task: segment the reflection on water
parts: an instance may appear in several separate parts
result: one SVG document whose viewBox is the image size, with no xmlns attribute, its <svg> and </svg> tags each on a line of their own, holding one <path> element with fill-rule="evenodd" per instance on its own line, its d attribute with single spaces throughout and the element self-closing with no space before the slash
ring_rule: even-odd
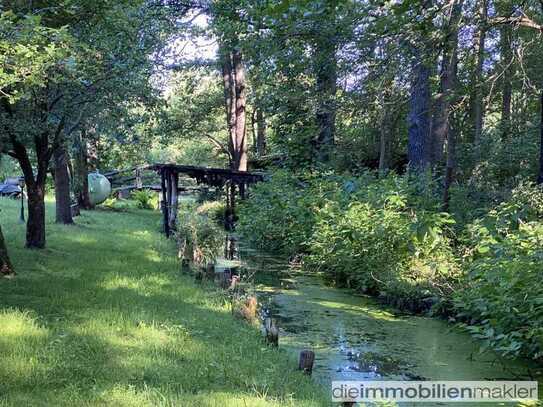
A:
<svg viewBox="0 0 543 407">
<path fill-rule="evenodd" d="M 356 295 L 348 291 L 326 286 L 316 277 L 301 274 L 279 258 L 245 250 L 241 251 L 242 258 L 249 269 L 254 273 L 257 292 L 261 304 L 272 317 L 277 319 L 280 330 L 280 346 L 297 354 L 302 348 L 312 348 L 316 354 L 314 373 L 316 379 L 327 385 L 333 380 L 363 380 L 372 379 L 417 380 L 540 380 L 540 391 L 543 387 L 543 368 L 527 361 L 503 359 L 493 352 L 480 352 L 478 344 L 470 336 L 444 321 L 426 317 L 402 315 L 381 305 L 370 298 Z"/>
</svg>

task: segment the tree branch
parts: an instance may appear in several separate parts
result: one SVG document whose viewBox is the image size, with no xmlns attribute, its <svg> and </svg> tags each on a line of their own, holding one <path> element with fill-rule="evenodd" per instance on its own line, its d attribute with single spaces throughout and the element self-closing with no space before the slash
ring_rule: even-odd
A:
<svg viewBox="0 0 543 407">
<path fill-rule="evenodd" d="M 203 135 L 206 137 L 217 147 L 231 159 L 232 158 L 230 153 L 229 151 L 222 143 L 212 136 L 208 134 L 204 133 Z"/>
<path fill-rule="evenodd" d="M 543 25 L 536 22 L 523 13 L 523 15 L 521 16 L 498 17 L 490 18 L 489 21 L 491 25 L 497 25 L 508 24 L 512 25 L 521 26 L 534 29 L 539 31 L 543 33 Z"/>
</svg>

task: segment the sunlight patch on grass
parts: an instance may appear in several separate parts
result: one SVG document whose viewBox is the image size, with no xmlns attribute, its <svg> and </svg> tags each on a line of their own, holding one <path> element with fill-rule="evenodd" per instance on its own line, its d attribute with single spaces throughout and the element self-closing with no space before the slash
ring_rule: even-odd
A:
<svg viewBox="0 0 543 407">
<path fill-rule="evenodd" d="M 97 405 L 144 406 L 321 406 L 326 398 L 319 387 L 296 370 L 296 361 L 288 358 L 285 353 L 265 346 L 257 330 L 233 318 L 225 298 L 208 287 L 196 285 L 191 277 L 180 275 L 174 240 L 165 239 L 159 232 L 160 213 L 135 210 L 127 212 L 84 211 L 72 228 L 54 224 L 54 205 L 47 203 L 47 250 L 31 251 L 24 249 L 24 227 L 17 223 L 17 201 L 0 200 L 0 220 L 18 276 L 12 280 L 0 281 L 0 406 L 92 406 Z"/>
<path fill-rule="evenodd" d="M 10 377 L 10 380 L 24 382 L 37 375 L 44 376 L 47 369 L 38 356 L 45 345 L 49 335 L 48 330 L 38 325 L 35 319 L 30 316 L 28 312 L 23 312 L 16 310 L 9 309 L 0 311 L 0 377 Z M 0 394 L 1 396 L 3 384 L 0 382 Z"/>
</svg>

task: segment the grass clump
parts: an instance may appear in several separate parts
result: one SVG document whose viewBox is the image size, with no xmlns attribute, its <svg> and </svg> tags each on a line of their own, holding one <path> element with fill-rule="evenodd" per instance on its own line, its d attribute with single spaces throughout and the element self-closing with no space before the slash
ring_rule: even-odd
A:
<svg viewBox="0 0 543 407">
<path fill-rule="evenodd" d="M 0 221 L 4 229 L 11 256 L 18 273 L 14 280 L 0 280 L 0 406 L 45 405 L 63 406 L 86 405 L 163 406 L 179 405 L 194 406 L 315 406 L 328 404 L 328 398 L 315 384 L 295 370 L 296 364 L 282 352 L 266 347 L 255 329 L 233 318 L 223 298 L 196 286 L 191 279 L 178 273 L 174 243 L 159 234 L 160 214 L 132 208 L 123 213 L 107 211 L 84 212 L 75 226 L 54 225 L 54 203 L 47 202 L 48 248 L 40 251 L 24 250 L 24 225 L 17 223 L 17 201 L 0 200 Z"/>
</svg>

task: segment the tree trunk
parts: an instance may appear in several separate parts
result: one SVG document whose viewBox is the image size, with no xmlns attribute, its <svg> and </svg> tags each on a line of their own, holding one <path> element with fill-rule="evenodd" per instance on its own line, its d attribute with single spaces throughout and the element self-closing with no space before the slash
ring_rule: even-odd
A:
<svg viewBox="0 0 543 407">
<path fill-rule="evenodd" d="M 56 222 L 64 224 L 73 224 L 71 209 L 70 186 L 69 171 L 68 173 L 67 153 L 64 146 L 60 146 L 54 151 L 55 173 L 55 187 L 56 209 Z"/>
<path fill-rule="evenodd" d="M 315 47 L 315 67 L 316 85 L 317 103 L 316 120 L 318 127 L 318 135 L 315 143 L 316 151 L 316 157 L 319 162 L 326 162 L 330 161 L 335 139 L 336 125 L 335 127 L 336 113 L 336 103 L 335 99 L 337 90 L 337 65 L 335 31 L 335 9 L 330 11 L 330 27 L 323 27 Z"/>
<path fill-rule="evenodd" d="M 454 174 L 456 166 L 456 138 L 455 129 L 451 128 L 448 133 L 447 148 L 447 155 L 445 177 L 444 181 L 443 204 L 443 211 L 448 212 L 449 208 L 450 196 L 450 188 L 454 180 Z"/>
<path fill-rule="evenodd" d="M 1 228 L 0 229 L 0 276 L 12 276 L 16 274 L 11 263 Z"/>
<path fill-rule="evenodd" d="M 538 182 L 539 184 L 543 184 L 543 90 L 541 90 L 540 101 L 540 144 L 539 165 L 539 171 Z"/>
<path fill-rule="evenodd" d="M 501 120 L 502 134 L 503 138 L 509 138 L 511 127 L 511 110 L 513 63 L 512 44 L 512 25 L 506 24 L 501 28 L 500 35 L 500 43 L 501 65 L 503 70 L 502 77 L 502 115 Z"/>
<path fill-rule="evenodd" d="M 256 114 L 257 132 L 257 137 L 256 144 L 257 154 L 260 158 L 266 154 L 267 141 L 266 138 L 266 123 L 264 115 L 262 109 L 259 107 Z"/>
<path fill-rule="evenodd" d="M 389 152 L 391 133 L 391 118 L 389 100 L 389 93 L 386 89 L 382 95 L 382 109 L 380 131 L 379 165 L 379 174 L 383 175 L 389 167 L 390 151 Z M 391 83 L 386 83 L 385 86 L 391 86 Z"/>
<path fill-rule="evenodd" d="M 89 196 L 88 173 L 88 161 L 86 140 L 84 131 L 75 138 L 74 147 L 75 151 L 74 158 L 74 190 L 77 202 L 80 208 L 88 210 L 93 208 Z"/>
<path fill-rule="evenodd" d="M 485 52 L 486 32 L 487 28 L 486 23 L 488 11 L 487 4 L 487 0 L 480 0 L 479 20 L 479 25 L 478 32 L 475 43 L 476 51 L 476 58 L 475 69 L 472 82 L 472 93 L 471 97 L 472 103 L 472 109 L 474 131 L 473 140 L 477 145 L 480 142 L 482 134 L 484 119 L 483 94 L 483 68 L 485 57 Z"/>
<path fill-rule="evenodd" d="M 40 249 L 45 247 L 45 206 L 44 202 L 45 190 L 45 185 L 36 183 L 33 185 L 27 187 L 28 197 L 28 217 L 26 235 L 26 248 L 35 248 Z"/>
<path fill-rule="evenodd" d="M 230 154 L 230 168 L 241 171 L 247 171 L 247 163 L 248 159 L 247 154 L 248 144 L 246 138 L 246 94 L 245 69 L 243 65 L 242 54 L 238 48 L 231 52 L 226 44 L 221 44 L 221 61 L 226 114 L 229 137 L 228 147 Z"/>
<path fill-rule="evenodd" d="M 412 75 L 409 106 L 408 121 L 408 159 L 410 168 L 417 171 L 424 170 L 428 164 L 428 143 L 430 136 L 430 69 L 425 62 L 419 49 L 414 49 Z"/>
<path fill-rule="evenodd" d="M 234 168 L 235 156 L 236 121 L 236 95 L 232 64 L 232 58 L 231 53 L 227 50 L 225 45 L 221 45 L 221 62 L 223 82 L 225 106 L 228 132 L 228 147 L 230 154 L 230 166 Z"/>
<path fill-rule="evenodd" d="M 254 107 L 251 114 L 251 126 L 252 146 L 252 150 L 255 155 L 258 155 L 257 137 L 256 130 L 256 117 L 258 108 Z"/>
<path fill-rule="evenodd" d="M 236 116 L 235 123 L 235 146 L 236 156 L 234 169 L 241 171 L 247 171 L 247 151 L 246 128 L 246 95 L 245 72 L 242 59 L 242 52 L 237 48 L 233 53 L 232 59 L 233 63 L 235 88 L 235 112 Z"/>
<path fill-rule="evenodd" d="M 456 69 L 453 62 L 456 58 L 456 50 L 458 42 L 458 25 L 460 21 L 463 0 L 453 1 L 448 24 L 446 28 L 447 32 L 443 47 L 440 75 L 440 89 L 435 101 L 433 120 L 432 119 L 430 154 L 429 159 L 431 164 L 436 164 L 442 161 L 444 143 L 447 138 L 449 129 L 449 118 L 452 92 L 454 91 L 453 86 L 453 70 Z"/>
<path fill-rule="evenodd" d="M 46 132 L 35 138 L 35 147 L 37 166 L 36 176 L 34 176 L 34 170 L 31 163 L 27 149 L 21 144 L 15 140 L 12 141 L 16 157 L 22 170 L 27 188 L 28 199 L 27 203 L 28 211 L 28 218 L 26 228 L 26 247 L 40 249 L 45 247 L 45 205 L 44 201 L 47 172 L 51 155 L 48 140 L 48 133 Z M 62 131 L 62 124 L 58 131 Z"/>
</svg>

